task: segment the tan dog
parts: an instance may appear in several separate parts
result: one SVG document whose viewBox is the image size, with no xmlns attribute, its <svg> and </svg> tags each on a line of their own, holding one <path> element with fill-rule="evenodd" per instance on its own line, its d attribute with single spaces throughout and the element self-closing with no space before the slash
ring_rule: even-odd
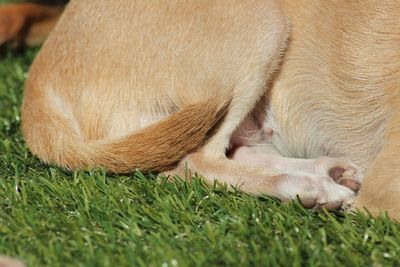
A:
<svg viewBox="0 0 400 267">
<path fill-rule="evenodd" d="M 33 64 L 27 83 L 22 111 L 24 136 L 31 151 L 43 160 L 71 169 L 79 168 L 102 167 L 115 172 L 128 172 L 139 168 L 145 171 L 169 171 L 168 173 L 184 175 L 187 168 L 202 175 L 210 183 L 216 179 L 252 194 L 268 194 L 284 199 L 293 199 L 299 196 L 304 205 L 310 207 L 316 204 L 332 209 L 351 203 L 359 186 L 360 175 L 349 161 L 324 157 L 316 160 L 286 159 L 280 156 L 252 152 L 251 144 L 262 142 L 269 138 L 263 130 L 267 85 L 273 78 L 285 50 L 289 33 L 287 20 L 276 0 L 165 1 L 156 0 L 130 1 L 101 1 L 93 2 L 72 0 Z M 233 160 L 227 159 L 227 153 Z"/>
</svg>

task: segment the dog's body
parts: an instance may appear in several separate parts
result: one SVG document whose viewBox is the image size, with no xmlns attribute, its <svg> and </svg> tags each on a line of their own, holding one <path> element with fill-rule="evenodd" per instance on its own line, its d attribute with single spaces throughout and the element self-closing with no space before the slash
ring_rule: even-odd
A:
<svg viewBox="0 0 400 267">
<path fill-rule="evenodd" d="M 136 132 L 155 122 L 153 129 L 159 131 L 157 121 L 165 117 L 164 125 L 177 125 L 204 107 L 205 119 L 199 124 L 197 115 L 177 136 L 167 131 L 163 137 L 173 136 L 181 145 L 176 156 L 160 165 L 157 161 L 143 168 L 163 171 L 180 161 L 173 173 L 183 173 L 186 166 L 212 180 L 216 178 L 254 194 L 270 194 L 283 198 L 293 198 L 298 194 L 305 206 L 313 206 L 316 202 L 332 209 L 352 200 L 354 193 L 331 180 L 328 174 L 349 188 L 356 190 L 360 172 L 366 172 L 366 177 L 361 193 L 356 203 L 357 207 L 365 206 L 373 211 L 388 210 L 394 218 L 400 206 L 391 204 L 398 196 L 395 159 L 398 120 L 393 116 L 398 108 L 400 35 L 398 12 L 400 8 L 396 1 L 323 1 L 282 1 L 280 6 L 274 1 L 220 1 L 147 1 L 124 3 L 104 1 L 94 4 L 73 1 L 33 65 L 27 85 L 23 109 L 23 131 L 30 149 L 42 159 L 69 167 L 103 166 L 115 171 L 129 171 L 151 160 L 151 153 L 144 153 L 151 145 L 141 150 L 144 162 L 138 162 L 131 140 L 117 147 L 114 154 L 109 152 L 112 139 Z M 264 145 L 250 146 L 240 130 L 244 126 L 245 133 L 260 128 L 263 121 L 273 132 Z M 352 165 L 346 161 L 327 158 L 316 160 L 286 159 L 281 157 L 311 158 L 326 156 L 351 158 L 361 169 L 357 175 Z M 161 139 L 147 129 L 139 131 L 150 139 L 147 144 Z M 156 153 L 169 155 L 172 144 L 168 144 Z M 293 28 L 289 40 L 285 15 L 289 17 Z M 237 148 L 230 150 L 232 160 L 225 159 L 225 151 L 231 144 Z M 199 125 L 195 134 L 182 135 L 194 125 Z M 265 84 L 273 85 L 272 91 L 266 94 Z M 274 76 L 282 53 L 285 58 Z M 376 183 L 383 189 L 376 194 Z M 269 107 L 265 120 L 262 112 Z M 169 115 L 181 109 L 172 119 Z M 188 113 L 186 105 L 193 105 Z M 192 150 L 202 146 L 196 153 Z M 179 138 L 188 138 L 186 143 Z"/>
</svg>

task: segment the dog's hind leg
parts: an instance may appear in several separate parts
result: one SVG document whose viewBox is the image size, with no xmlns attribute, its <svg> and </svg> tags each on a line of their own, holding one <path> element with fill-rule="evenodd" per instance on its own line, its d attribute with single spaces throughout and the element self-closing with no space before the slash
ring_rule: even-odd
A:
<svg viewBox="0 0 400 267">
<path fill-rule="evenodd" d="M 275 196 L 284 200 L 295 199 L 297 196 L 305 207 L 312 207 L 316 205 L 333 210 L 352 204 L 356 193 L 360 186 L 358 169 L 346 160 L 325 157 L 317 159 L 295 159 L 287 158 L 277 155 L 271 155 L 260 153 L 251 146 L 243 145 L 236 131 L 230 140 L 235 142 L 228 153 L 230 159 L 219 157 L 212 157 L 202 151 L 189 155 L 174 172 L 168 174 L 178 174 L 182 177 L 190 178 L 194 172 L 201 174 L 207 182 L 211 183 L 215 180 L 234 186 L 245 192 L 256 195 L 266 194 Z M 238 126 L 244 130 L 254 128 L 254 123 L 248 121 L 255 117 L 250 115 Z"/>
<path fill-rule="evenodd" d="M 287 180 L 280 188 L 283 198 L 292 199 L 298 195 L 305 206 L 312 206 L 317 205 L 331 209 L 335 209 L 344 205 L 349 206 L 354 199 L 354 192 L 358 191 L 361 185 L 361 175 L 357 167 L 347 160 L 338 158 L 321 157 L 317 159 L 306 159 L 288 158 L 275 154 L 267 154 L 258 152 L 255 147 L 247 146 L 240 146 L 233 151 L 230 155 L 231 159 L 253 167 L 262 168 L 267 167 L 282 176 L 291 177 L 295 178 L 283 178 Z M 300 190 L 305 188 L 305 191 Z"/>
<path fill-rule="evenodd" d="M 236 187 L 240 190 L 255 195 L 271 195 L 286 200 L 299 198 L 305 207 L 312 207 L 318 204 L 328 209 L 336 209 L 344 205 L 348 205 L 353 202 L 357 188 L 351 189 L 335 182 L 329 175 L 331 169 L 342 167 L 343 173 L 350 170 L 354 166 L 347 166 L 343 163 L 326 161 L 322 164 L 318 164 L 318 161 L 300 161 L 292 160 L 283 167 L 277 165 L 288 159 L 280 158 L 279 162 L 274 161 L 273 157 L 263 156 L 256 153 L 250 155 L 249 159 L 230 160 L 227 155 L 231 149 L 236 149 L 236 153 L 246 148 L 246 140 L 237 136 L 240 132 L 257 131 L 263 132 L 262 119 L 257 113 L 261 110 L 265 110 L 265 103 L 259 95 L 264 90 L 261 82 L 257 87 L 255 83 L 249 82 L 242 88 L 237 88 L 234 92 L 228 113 L 219 129 L 210 139 L 207 144 L 198 151 L 189 155 L 180 162 L 177 168 L 164 174 L 189 178 L 195 173 L 201 175 L 207 183 L 211 184 L 215 181 Z M 287 170 L 288 166 L 293 169 L 298 168 L 300 163 L 305 165 L 309 170 L 293 172 Z M 310 170 L 315 167 L 322 169 L 320 173 Z M 269 63 L 272 67 L 275 63 L 273 58 L 269 58 Z M 260 156 L 264 161 L 255 163 Z M 278 50 L 268 52 L 273 56 Z M 262 69 L 260 67 L 258 74 L 261 75 Z M 250 75 L 257 75 L 256 71 Z M 265 134 L 272 134 L 268 130 Z M 249 78 L 249 81 L 258 80 Z"/>
<path fill-rule="evenodd" d="M 262 28 L 256 26 L 251 32 L 255 34 L 260 42 L 253 42 L 250 46 L 242 47 L 240 56 L 246 55 L 236 67 L 230 70 L 234 75 L 234 82 L 229 110 L 223 122 L 201 149 L 185 157 L 174 171 L 168 173 L 169 175 L 176 174 L 182 177 L 186 176 L 187 170 L 202 175 L 206 182 L 212 184 L 215 180 L 236 187 L 245 192 L 256 195 L 272 195 L 284 199 L 293 199 L 299 196 L 305 206 L 312 206 L 317 202 L 333 209 L 345 202 L 351 202 L 355 196 L 353 191 L 337 184 L 331 178 L 324 179 L 325 184 L 321 185 L 318 178 L 305 173 L 297 174 L 291 174 L 280 171 L 270 165 L 259 165 L 255 166 L 245 161 L 236 161 L 228 159 L 227 154 L 232 147 L 242 146 L 246 144 L 236 135 L 241 132 L 262 130 L 263 113 L 266 109 L 266 86 L 276 70 L 287 41 L 288 29 L 285 18 L 274 1 L 268 2 L 256 2 L 265 9 L 265 16 L 254 25 L 266 25 Z M 333 191 L 332 197 L 324 199 L 327 188 Z M 272 5 L 268 8 L 264 7 L 267 3 Z M 264 23 L 269 18 L 268 24 Z M 256 33 L 255 29 L 261 29 Z"/>
</svg>

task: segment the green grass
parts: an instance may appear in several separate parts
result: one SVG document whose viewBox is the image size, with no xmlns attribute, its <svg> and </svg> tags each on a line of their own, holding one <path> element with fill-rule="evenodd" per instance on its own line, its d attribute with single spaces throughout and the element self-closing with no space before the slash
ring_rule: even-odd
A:
<svg viewBox="0 0 400 267">
<path fill-rule="evenodd" d="M 56 168 L 44 165 L 29 153 L 24 144 L 19 127 L 20 123 L 19 108 L 22 100 L 23 86 L 29 66 L 37 51 L 29 50 L 17 54 L 8 51 L 0 61 L 0 253 L 21 258 L 30 266 L 209 266 L 213 265 L 246 266 L 400 266 L 400 227 L 386 218 L 374 219 L 358 214 L 334 214 L 305 210 L 296 203 L 284 205 L 270 198 L 256 198 L 237 192 L 229 192 L 222 186 L 207 187 L 197 178 L 191 184 L 181 181 L 173 183 L 136 173 L 129 176 L 108 175 L 102 172 L 80 172 L 68 173 Z"/>
</svg>

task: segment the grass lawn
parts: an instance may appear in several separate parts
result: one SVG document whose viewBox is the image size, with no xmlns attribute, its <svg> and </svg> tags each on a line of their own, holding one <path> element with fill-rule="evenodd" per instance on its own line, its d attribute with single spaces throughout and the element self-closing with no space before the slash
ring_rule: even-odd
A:
<svg viewBox="0 0 400 267">
<path fill-rule="evenodd" d="M 400 227 L 386 218 L 374 219 L 358 214 L 334 214 L 305 210 L 296 203 L 284 205 L 270 198 L 256 198 L 237 192 L 229 192 L 222 186 L 207 187 L 198 179 L 191 184 L 180 181 L 170 183 L 136 173 L 129 176 L 108 175 L 102 172 L 80 172 L 68 173 L 41 163 L 27 151 L 21 135 L 19 109 L 22 100 L 23 86 L 28 70 L 37 50 L 28 50 L 18 53 L 7 51 L 0 61 L 0 253 L 21 258 L 30 266 L 214 266 L 218 265 L 239 266 L 400 266 Z"/>
</svg>

